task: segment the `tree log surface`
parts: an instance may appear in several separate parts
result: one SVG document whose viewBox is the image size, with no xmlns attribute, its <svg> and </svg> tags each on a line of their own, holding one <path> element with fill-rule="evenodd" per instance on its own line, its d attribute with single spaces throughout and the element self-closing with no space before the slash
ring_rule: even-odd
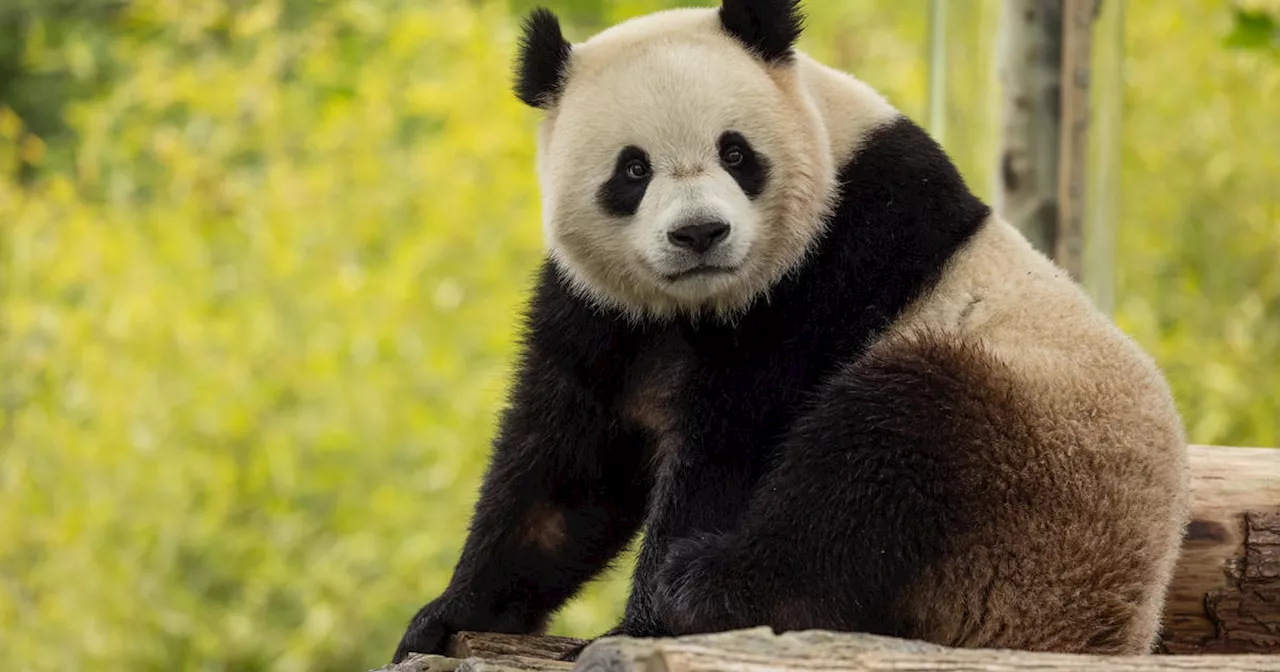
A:
<svg viewBox="0 0 1280 672">
<path fill-rule="evenodd" d="M 493 672 L 589 670 L 593 672 L 673 672 L 789 670 L 979 672 L 1095 669 L 1104 672 L 1145 672 L 1149 670 L 1220 670 L 1224 672 L 1280 671 L 1280 655 L 1246 655 L 1280 653 L 1280 449 L 1190 446 L 1192 517 L 1166 605 L 1160 652 L 1173 655 L 1101 657 L 978 649 L 951 649 L 927 643 L 861 634 L 815 631 L 774 635 L 766 628 L 661 640 L 610 638 L 591 643 L 575 665 L 556 659 L 584 641 L 572 638 L 463 632 L 452 639 L 447 656 L 418 656 L 398 665 L 381 668 L 389 672 Z"/>
<path fill-rule="evenodd" d="M 566 637 L 550 636 L 525 636 L 495 633 L 478 633 L 464 632 L 452 638 L 446 654 L 454 658 L 509 656 L 521 656 L 554 659 L 584 644 L 585 640 Z"/>
<path fill-rule="evenodd" d="M 575 665 L 557 660 L 566 638 L 462 633 L 473 645 L 468 659 L 419 655 L 399 665 L 381 668 L 389 672 L 692 672 L 797 672 L 819 670 L 840 672 L 1045 672 L 1088 669 L 1103 672 L 1207 671 L 1226 672 L 1280 672 L 1280 657 L 1260 654 L 1204 655 L 1093 656 L 985 649 L 954 649 L 919 641 L 856 633 L 809 631 L 774 634 L 768 627 L 667 639 L 603 638 L 588 645 Z"/>
<path fill-rule="evenodd" d="M 1165 607 L 1161 651 L 1177 654 L 1208 653 L 1280 653 L 1280 449 L 1191 446 L 1192 516 Z"/>
<path fill-rule="evenodd" d="M 1280 657 L 1257 654 L 1201 656 L 1095 656 L 981 649 L 951 649 L 922 642 L 862 634 L 813 631 L 775 635 L 767 627 L 748 630 L 667 640 L 604 639 L 591 644 L 583 653 L 576 670 L 587 672 L 779 672 L 822 670 L 837 672 L 973 672 L 1097 670 L 1101 672 L 1153 672 L 1159 670 L 1182 670 L 1228 672 L 1280 671 Z"/>
</svg>

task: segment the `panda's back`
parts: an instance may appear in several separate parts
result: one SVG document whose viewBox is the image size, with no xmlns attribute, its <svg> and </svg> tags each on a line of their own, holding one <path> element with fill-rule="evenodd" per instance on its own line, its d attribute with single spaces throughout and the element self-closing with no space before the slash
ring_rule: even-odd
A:
<svg viewBox="0 0 1280 672">
<path fill-rule="evenodd" d="M 1051 418 L 1079 425 L 1072 429 L 1084 444 L 1091 434 L 1112 436 L 1120 444 L 1144 443 L 1126 434 L 1144 436 L 1162 430 L 1182 433 L 1169 388 L 1154 361 L 1137 344 L 1094 307 L 1087 295 L 1063 270 L 1034 249 L 1018 231 L 997 216 L 991 216 L 947 262 L 934 286 L 908 307 L 884 336 L 888 341 L 926 332 L 953 338 L 980 348 L 1007 369 L 1011 385 Z M 1073 410 L 1088 417 L 1072 417 Z"/>
<path fill-rule="evenodd" d="M 1185 437 L 1167 385 L 1152 360 L 1093 306 L 1083 291 L 1008 224 L 993 216 L 949 261 L 935 286 L 918 299 L 863 357 L 910 363 L 921 375 L 918 390 L 937 389 L 930 380 L 945 380 L 955 392 L 927 419 L 939 423 L 937 436 L 954 455 L 962 505 L 985 521 L 958 538 L 948 559 L 929 567 L 900 602 L 901 615 L 929 639 L 964 646 L 1062 649 L 1072 642 L 1089 642 L 1093 650 L 1147 651 L 1155 631 L 1187 509 Z M 1049 633 L 1035 642 L 1025 641 L 1026 632 Z"/>
</svg>

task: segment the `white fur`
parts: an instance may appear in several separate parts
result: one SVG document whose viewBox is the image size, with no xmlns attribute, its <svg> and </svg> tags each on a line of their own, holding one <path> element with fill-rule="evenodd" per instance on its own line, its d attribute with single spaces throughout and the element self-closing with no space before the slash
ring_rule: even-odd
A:
<svg viewBox="0 0 1280 672">
<path fill-rule="evenodd" d="M 728 172 L 714 165 L 715 156 L 703 161 L 699 158 L 699 166 L 680 173 L 665 167 L 658 167 L 659 176 L 651 183 L 632 224 L 622 229 L 649 268 L 662 275 L 674 275 L 696 267 L 701 263 L 718 267 L 736 268 L 744 262 L 748 252 L 759 236 L 760 216 Z M 703 219 L 713 219 L 732 223 L 729 236 L 703 259 L 688 250 L 675 246 L 670 240 L 668 234 L 691 222 Z M 691 283 L 678 281 L 671 288 L 675 293 Z"/>
<path fill-rule="evenodd" d="M 722 31 L 715 9 L 689 9 L 661 12 L 623 22 L 574 47 L 566 87 L 540 129 L 538 158 L 546 244 L 561 271 L 578 291 L 594 302 L 619 308 L 635 318 L 710 311 L 729 316 L 746 308 L 801 262 L 821 230 L 836 194 L 836 171 L 868 131 L 897 116 L 897 112 L 868 86 L 799 54 L 790 65 L 767 66 Z M 654 176 L 635 216 L 623 218 L 609 216 L 597 203 L 597 190 L 612 174 L 619 151 L 627 145 L 638 145 L 650 156 Z M 666 279 L 698 263 L 692 254 L 673 245 L 666 234 L 697 216 L 720 218 L 731 226 L 729 236 L 702 261 L 733 270 L 719 274 Z M 765 192 L 750 200 L 719 162 L 717 139 L 729 130 L 740 132 L 771 165 Z"/>
</svg>

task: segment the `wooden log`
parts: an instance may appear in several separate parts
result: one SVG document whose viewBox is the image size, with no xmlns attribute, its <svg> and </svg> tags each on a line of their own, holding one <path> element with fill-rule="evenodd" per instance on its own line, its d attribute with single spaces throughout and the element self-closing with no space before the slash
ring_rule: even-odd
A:
<svg viewBox="0 0 1280 672">
<path fill-rule="evenodd" d="M 469 658 L 461 661 L 455 672 L 568 672 L 574 668 L 574 663 L 549 659 L 520 656 L 499 656 L 490 658 Z"/>
<path fill-rule="evenodd" d="M 1225 672 L 1280 672 L 1280 656 L 1253 654 L 1186 656 L 1091 656 L 985 649 L 954 649 L 919 641 L 864 634 L 811 631 L 776 634 L 766 627 L 669 639 L 634 639 L 621 636 L 597 640 L 587 647 L 576 664 L 555 660 L 569 639 L 465 633 L 459 638 L 471 640 L 456 651 L 472 656 L 462 659 L 439 656 L 416 656 L 401 664 L 382 668 L 390 672 L 662 672 L 795 672 L 817 670 L 836 672 L 1045 672 L 1088 669 L 1103 672 L 1206 671 Z"/>
<path fill-rule="evenodd" d="M 510 656 L 556 659 L 568 652 L 585 644 L 586 640 L 565 637 L 542 635 L 528 636 L 494 633 L 463 632 L 452 637 L 446 651 L 448 656 L 455 658 Z"/>
<path fill-rule="evenodd" d="M 389 664 L 372 672 L 568 672 L 573 669 L 574 663 L 538 656 L 495 654 L 484 654 L 463 658 L 434 655 L 414 654 L 400 664 Z M 528 639 L 538 639 L 531 635 Z"/>
<path fill-rule="evenodd" d="M 399 664 L 384 666 L 375 672 L 522 672 L 526 671 L 549 672 L 555 671 L 564 672 L 573 668 L 573 663 L 559 660 L 562 655 L 585 644 L 586 640 L 546 635 L 517 635 L 497 633 L 462 632 L 451 637 L 444 656 L 415 654 Z"/>
<path fill-rule="evenodd" d="M 457 668 L 463 661 L 453 658 L 436 655 L 413 654 L 399 664 L 389 664 L 372 672 L 456 672 Z"/>
<path fill-rule="evenodd" d="M 583 672 L 613 672 L 668 669 L 678 660 L 699 658 L 709 654 L 726 656 L 725 660 L 768 660 L 775 664 L 788 660 L 801 660 L 810 654 L 820 656 L 823 661 L 836 666 L 830 669 L 845 669 L 835 659 L 852 659 L 865 654 L 901 653 L 908 654 L 943 653 L 947 648 L 919 641 L 853 633 L 837 633 L 825 631 L 794 632 L 776 635 L 767 626 L 750 629 L 669 639 L 636 639 L 624 637 L 613 637 L 594 642 L 582 652 L 576 670 Z"/>
<path fill-rule="evenodd" d="M 1153 672 L 1159 670 L 1178 670 L 1226 672 L 1275 672 L 1280 669 L 1280 658 L 1257 654 L 1201 656 L 1093 656 L 985 649 L 953 649 L 922 642 L 863 634 L 814 631 L 774 634 L 768 627 L 724 633 L 669 639 L 604 638 L 589 645 L 574 669 L 584 672 L 794 672 L 817 670 L 836 672 L 1019 672 L 1042 672 L 1090 669 L 1102 672 Z"/>
<path fill-rule="evenodd" d="M 1166 604 L 1161 649 L 1170 653 L 1280 653 L 1280 449 L 1192 446 L 1190 450 L 1193 514 Z"/>
</svg>

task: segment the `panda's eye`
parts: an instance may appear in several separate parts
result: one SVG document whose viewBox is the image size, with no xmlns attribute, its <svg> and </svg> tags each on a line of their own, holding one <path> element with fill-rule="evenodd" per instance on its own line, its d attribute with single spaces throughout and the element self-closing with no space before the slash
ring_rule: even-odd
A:
<svg viewBox="0 0 1280 672">
<path fill-rule="evenodd" d="M 722 150 L 721 155 L 721 160 L 726 166 L 733 167 L 737 167 L 741 165 L 745 158 L 744 153 L 738 145 L 729 145 Z"/>
<path fill-rule="evenodd" d="M 624 173 L 628 179 L 635 181 L 640 181 L 646 179 L 649 175 L 649 168 L 648 163 L 640 159 L 633 159 L 626 164 L 624 168 Z"/>
</svg>

